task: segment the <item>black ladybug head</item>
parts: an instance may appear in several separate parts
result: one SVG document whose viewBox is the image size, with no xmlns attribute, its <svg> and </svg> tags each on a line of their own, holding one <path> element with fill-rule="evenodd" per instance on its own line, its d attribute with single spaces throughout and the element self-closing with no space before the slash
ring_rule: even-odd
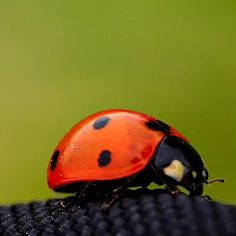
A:
<svg viewBox="0 0 236 236">
<path fill-rule="evenodd" d="M 184 176 L 181 182 L 181 185 L 187 189 L 190 193 L 190 195 L 202 195 L 203 191 L 203 188 L 204 184 L 207 184 L 208 177 L 208 173 L 207 169 L 203 168 L 196 170 L 197 169 L 186 168 L 186 171 Z"/>
<path fill-rule="evenodd" d="M 158 149 L 157 154 L 154 160 L 154 164 L 159 171 L 162 172 L 163 176 L 170 180 L 177 185 L 181 185 L 189 191 L 191 195 L 202 195 L 203 191 L 203 187 L 206 182 L 207 184 L 208 176 L 208 172 L 198 152 L 187 142 L 178 137 L 174 136 L 168 136 L 163 139 Z"/>
</svg>

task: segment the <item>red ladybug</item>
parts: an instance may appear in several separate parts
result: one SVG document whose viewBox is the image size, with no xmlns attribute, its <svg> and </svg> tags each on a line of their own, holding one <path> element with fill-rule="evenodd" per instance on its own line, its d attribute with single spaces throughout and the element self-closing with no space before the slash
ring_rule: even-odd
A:
<svg viewBox="0 0 236 236">
<path fill-rule="evenodd" d="M 159 120 L 147 115 L 132 111 L 124 110 L 107 110 L 92 115 L 81 121 L 70 130 L 58 144 L 51 158 L 48 168 L 48 183 L 49 187 L 56 191 L 67 192 L 77 192 L 80 197 L 90 190 L 97 192 L 111 193 L 113 201 L 128 187 L 139 186 L 145 188 L 152 182 L 162 185 L 164 184 L 171 193 L 178 193 L 178 185 L 182 186 L 190 192 L 190 195 L 202 195 L 204 184 L 208 184 L 208 172 L 198 152 L 192 147 L 187 139 L 179 132 L 165 123 Z"/>
</svg>

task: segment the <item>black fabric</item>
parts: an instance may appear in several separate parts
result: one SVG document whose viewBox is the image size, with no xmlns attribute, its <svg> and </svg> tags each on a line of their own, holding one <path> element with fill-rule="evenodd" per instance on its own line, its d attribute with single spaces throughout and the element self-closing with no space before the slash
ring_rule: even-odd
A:
<svg viewBox="0 0 236 236">
<path fill-rule="evenodd" d="M 225 236 L 230 235 L 236 235 L 236 207 L 206 200 L 201 197 L 189 197 L 183 194 L 173 196 L 165 192 L 159 191 L 153 191 L 143 192 L 137 191 L 128 191 L 121 199 L 116 201 L 108 210 L 102 210 L 97 202 L 92 200 L 80 206 L 74 202 L 71 206 L 64 209 L 59 204 L 61 200 L 51 200 L 44 202 L 32 202 L 28 204 L 18 204 L 10 206 L 0 206 L 0 235 L 40 235 L 44 236 L 61 235 L 76 236 L 74 235 L 90 236 L 88 235 L 103 236 L 144 236 L 149 235 L 168 236 L 172 235 L 176 236 L 181 235 L 193 236 L 204 235 L 209 235 L 214 236 L 221 235 Z"/>
</svg>

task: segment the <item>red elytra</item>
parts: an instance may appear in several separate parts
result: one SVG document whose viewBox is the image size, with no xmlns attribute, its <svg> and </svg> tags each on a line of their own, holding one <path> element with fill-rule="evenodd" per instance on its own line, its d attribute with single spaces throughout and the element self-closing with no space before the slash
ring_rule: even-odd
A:
<svg viewBox="0 0 236 236">
<path fill-rule="evenodd" d="M 176 130 L 163 122 L 147 115 L 132 111 L 124 110 L 107 110 L 91 115 L 77 124 L 64 136 L 55 149 L 48 167 L 48 184 L 50 188 L 56 190 L 68 185 L 79 182 L 96 181 L 107 181 L 120 179 L 131 176 L 143 170 L 148 164 L 157 150 L 160 143 L 167 135 L 176 136 L 188 142 L 184 136 Z"/>
</svg>

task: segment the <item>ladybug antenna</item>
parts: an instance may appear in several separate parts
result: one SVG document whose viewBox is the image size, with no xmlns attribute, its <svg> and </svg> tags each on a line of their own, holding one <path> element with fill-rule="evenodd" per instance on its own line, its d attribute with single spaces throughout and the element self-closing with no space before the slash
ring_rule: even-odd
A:
<svg viewBox="0 0 236 236">
<path fill-rule="evenodd" d="M 217 178 L 219 179 L 215 179 L 208 182 L 208 181 L 205 183 L 210 184 L 215 182 L 224 183 L 224 179 L 222 178 Z"/>
</svg>

